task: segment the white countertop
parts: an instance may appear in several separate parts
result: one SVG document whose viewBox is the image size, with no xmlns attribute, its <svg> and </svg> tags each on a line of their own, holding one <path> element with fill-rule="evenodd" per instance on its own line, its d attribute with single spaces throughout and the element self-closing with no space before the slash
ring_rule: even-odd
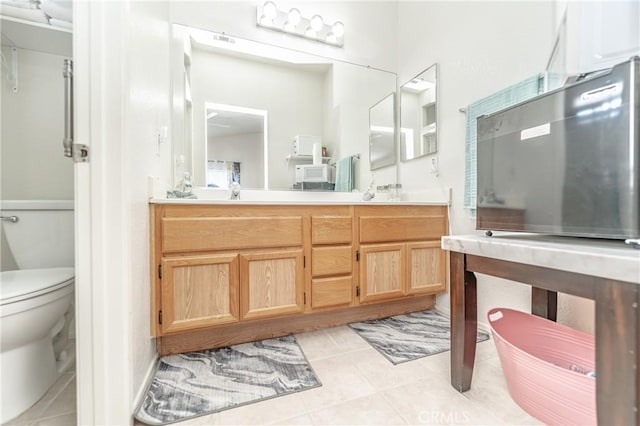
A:
<svg viewBox="0 0 640 426">
<path fill-rule="evenodd" d="M 449 188 L 435 188 L 430 190 L 407 192 L 402 194 L 402 201 L 388 201 L 383 194 L 377 194 L 372 201 L 362 201 L 362 193 L 353 192 L 289 191 L 273 190 L 269 191 L 257 190 L 241 190 L 240 200 L 228 200 L 230 191 L 210 188 L 193 188 L 198 199 L 155 197 L 150 199 L 150 203 L 159 204 L 212 204 L 225 205 L 229 204 L 248 205 L 432 205 L 445 206 L 450 204 L 451 195 Z"/>
<path fill-rule="evenodd" d="M 451 251 L 544 267 L 633 283 L 640 284 L 640 250 L 625 244 L 623 240 L 607 240 L 519 233 L 501 233 L 488 237 L 484 235 L 460 235 L 443 237 L 441 245 L 443 249 Z"/>
<path fill-rule="evenodd" d="M 153 204 L 186 204 L 209 205 L 302 205 L 397 205 L 424 205 L 445 206 L 449 203 L 434 201 L 355 201 L 333 200 L 275 200 L 271 201 L 267 200 L 221 200 L 199 199 L 167 198 L 152 198 L 149 202 Z"/>
</svg>

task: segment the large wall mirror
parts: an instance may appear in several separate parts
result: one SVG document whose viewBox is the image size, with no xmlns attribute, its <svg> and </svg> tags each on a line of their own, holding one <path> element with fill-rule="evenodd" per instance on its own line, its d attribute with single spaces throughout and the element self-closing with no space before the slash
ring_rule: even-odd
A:
<svg viewBox="0 0 640 426">
<path fill-rule="evenodd" d="M 406 161 L 436 153 L 438 148 L 437 127 L 437 83 L 438 65 L 434 64 L 414 78 L 401 86 L 401 99 L 400 150 L 401 160 Z"/>
<path fill-rule="evenodd" d="M 300 166 L 313 164 L 311 152 L 305 148 L 302 152 L 294 151 L 293 140 L 300 135 L 306 140 L 320 138 L 330 179 L 335 179 L 337 162 L 350 156 L 354 158 L 354 189 L 363 190 L 369 182 L 371 170 L 367 161 L 369 146 L 369 109 L 396 88 L 396 73 L 384 71 L 217 33 L 174 24 L 172 49 L 174 176 L 181 176 L 183 171 L 191 171 L 195 186 L 223 187 L 236 180 L 245 189 L 296 189 Z M 393 121 L 393 109 L 388 111 Z"/>
</svg>

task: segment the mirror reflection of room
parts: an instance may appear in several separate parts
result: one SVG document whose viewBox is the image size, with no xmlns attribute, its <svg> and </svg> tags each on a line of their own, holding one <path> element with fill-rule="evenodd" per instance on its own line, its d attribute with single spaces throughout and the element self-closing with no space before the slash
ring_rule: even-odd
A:
<svg viewBox="0 0 640 426">
<path fill-rule="evenodd" d="M 437 63 L 401 86 L 401 115 L 400 146 L 401 160 L 406 161 L 436 153 L 437 148 Z"/>
</svg>

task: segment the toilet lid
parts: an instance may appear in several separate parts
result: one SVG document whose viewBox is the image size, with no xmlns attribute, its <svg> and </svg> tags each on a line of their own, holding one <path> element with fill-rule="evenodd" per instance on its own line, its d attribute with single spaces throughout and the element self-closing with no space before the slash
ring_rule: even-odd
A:
<svg viewBox="0 0 640 426">
<path fill-rule="evenodd" d="M 0 281 L 0 299 L 2 304 L 14 302 L 26 299 L 56 290 L 70 284 L 74 278 L 75 272 L 74 268 L 70 267 L 55 268 L 7 271 L 1 272 Z"/>
</svg>

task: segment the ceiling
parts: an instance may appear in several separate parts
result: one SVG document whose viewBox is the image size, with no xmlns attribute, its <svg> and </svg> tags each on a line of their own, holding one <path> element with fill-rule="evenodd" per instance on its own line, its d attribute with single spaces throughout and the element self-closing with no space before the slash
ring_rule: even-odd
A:
<svg viewBox="0 0 640 426">
<path fill-rule="evenodd" d="M 262 133 L 264 128 L 264 117 L 260 115 L 243 112 L 231 111 L 221 109 L 207 108 L 207 133 L 208 137 L 221 137 L 239 134 Z M 213 112 L 215 115 L 211 116 Z"/>
</svg>

